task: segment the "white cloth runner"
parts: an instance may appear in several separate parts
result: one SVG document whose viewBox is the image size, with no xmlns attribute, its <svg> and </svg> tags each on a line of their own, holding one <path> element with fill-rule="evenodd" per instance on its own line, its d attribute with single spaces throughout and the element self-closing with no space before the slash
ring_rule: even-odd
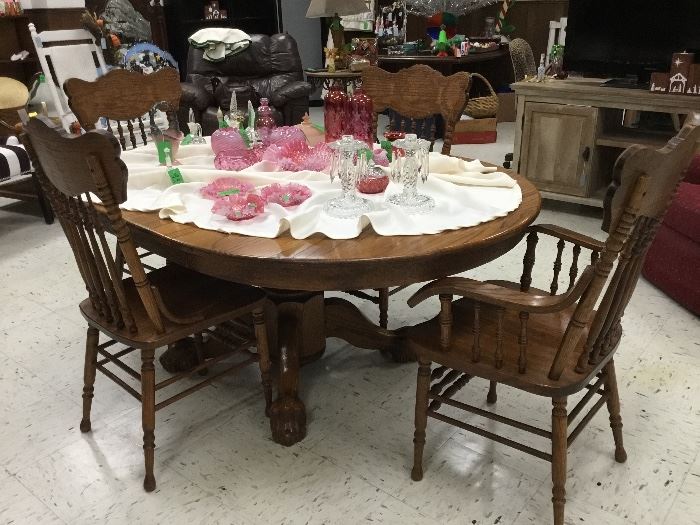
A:
<svg viewBox="0 0 700 525">
<path fill-rule="evenodd" d="M 324 203 L 340 194 L 339 182 L 331 183 L 327 174 L 316 172 L 279 172 L 269 163 L 261 162 L 241 172 L 219 171 L 213 165 L 214 157 L 209 144 L 180 146 L 178 158 L 185 183 L 171 186 L 165 167 L 158 166 L 156 148 L 150 145 L 124 152 L 122 158 L 129 168 L 128 199 L 121 208 L 138 211 L 160 211 L 160 218 L 169 218 L 178 223 L 193 223 L 200 228 L 260 237 L 275 238 L 288 229 L 292 237 L 302 239 L 318 233 L 334 239 L 345 239 L 357 237 L 367 225 L 371 224 L 376 233 L 383 236 L 432 234 L 472 226 L 506 215 L 518 207 L 522 199 L 521 189 L 517 184 L 511 187 L 459 186 L 430 176 L 425 184 L 419 184 L 419 191 L 433 197 L 437 203 L 435 209 L 426 215 L 407 215 L 401 208 L 385 202 L 385 195 L 401 191 L 391 182 L 385 194 L 365 195 L 373 204 L 374 210 L 357 219 L 335 219 L 323 212 Z M 213 201 L 200 197 L 200 189 L 217 178 L 234 176 L 251 183 L 258 187 L 277 182 L 297 181 L 307 185 L 312 190 L 312 196 L 298 207 L 285 208 L 275 204 L 266 205 L 264 214 L 246 221 L 232 221 L 211 212 Z"/>
</svg>

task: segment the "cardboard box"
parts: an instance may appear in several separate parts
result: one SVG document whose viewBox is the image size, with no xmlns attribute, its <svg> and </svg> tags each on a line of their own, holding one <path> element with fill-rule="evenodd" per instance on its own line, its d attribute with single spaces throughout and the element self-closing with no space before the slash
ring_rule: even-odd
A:
<svg viewBox="0 0 700 525">
<path fill-rule="evenodd" d="M 484 118 L 480 119 L 461 120 L 456 123 L 453 135 L 453 144 L 483 144 L 496 142 L 497 138 L 497 118 Z"/>
<path fill-rule="evenodd" d="M 514 92 L 507 93 L 498 93 L 499 105 L 496 117 L 498 122 L 515 122 L 516 118 L 516 96 Z"/>
</svg>

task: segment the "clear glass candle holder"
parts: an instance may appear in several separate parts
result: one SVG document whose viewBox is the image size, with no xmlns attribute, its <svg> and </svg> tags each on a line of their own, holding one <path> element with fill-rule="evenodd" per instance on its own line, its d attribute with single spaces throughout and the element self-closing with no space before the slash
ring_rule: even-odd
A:
<svg viewBox="0 0 700 525">
<path fill-rule="evenodd" d="M 364 142 L 355 139 L 350 135 L 345 135 L 339 140 L 328 145 L 333 151 L 330 173 L 331 181 L 340 178 L 342 192 L 340 197 L 329 200 L 324 207 L 325 212 L 332 217 L 346 219 L 358 217 L 372 209 L 369 201 L 358 196 L 356 189 L 357 182 L 366 169 L 366 157 L 362 151 L 368 147 Z"/>
<path fill-rule="evenodd" d="M 424 183 L 427 179 L 429 170 L 429 158 L 430 142 L 424 139 L 418 139 L 416 134 L 407 134 L 404 139 L 399 139 L 393 142 L 394 151 L 392 160 L 391 171 L 392 181 L 403 185 L 403 193 L 390 195 L 387 200 L 391 203 L 399 206 L 409 213 L 427 213 L 435 207 L 435 200 L 431 197 L 417 192 L 417 185 L 419 177 Z"/>
</svg>

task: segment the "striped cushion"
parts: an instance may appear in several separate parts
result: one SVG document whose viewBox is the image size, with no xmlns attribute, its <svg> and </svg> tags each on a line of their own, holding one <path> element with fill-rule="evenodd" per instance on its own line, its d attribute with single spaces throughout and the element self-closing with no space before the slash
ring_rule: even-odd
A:
<svg viewBox="0 0 700 525">
<path fill-rule="evenodd" d="M 11 136 L 9 137 L 0 137 L 0 182 L 4 181 L 17 176 L 27 173 L 31 171 L 31 164 L 27 153 L 16 137 Z"/>
</svg>

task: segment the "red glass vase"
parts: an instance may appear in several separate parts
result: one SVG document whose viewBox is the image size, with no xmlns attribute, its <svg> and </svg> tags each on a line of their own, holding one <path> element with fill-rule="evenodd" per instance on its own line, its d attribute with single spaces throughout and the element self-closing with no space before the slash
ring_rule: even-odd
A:
<svg viewBox="0 0 700 525">
<path fill-rule="evenodd" d="M 325 138 L 326 142 L 331 142 L 340 140 L 345 131 L 348 99 L 346 94 L 336 82 L 328 91 L 324 99 L 324 116 Z"/>
<path fill-rule="evenodd" d="M 371 147 L 375 142 L 373 126 L 373 104 L 371 98 L 360 88 L 356 89 L 350 101 L 349 122 L 352 134 L 355 139 L 365 142 Z"/>
</svg>

